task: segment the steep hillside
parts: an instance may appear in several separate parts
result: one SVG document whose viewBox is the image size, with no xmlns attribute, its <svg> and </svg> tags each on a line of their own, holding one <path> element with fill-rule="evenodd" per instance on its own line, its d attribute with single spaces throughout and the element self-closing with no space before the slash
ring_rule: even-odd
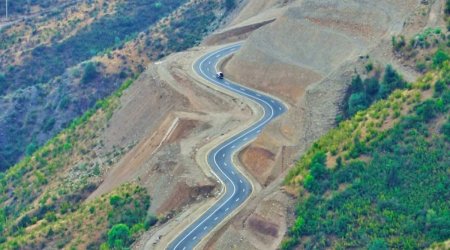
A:
<svg viewBox="0 0 450 250">
<path fill-rule="evenodd" d="M 223 2 L 203 1 L 160 1 L 126 6 L 120 1 L 80 3 L 79 8 L 61 10 L 61 15 L 41 16 L 34 22 L 28 20 L 24 23 L 1 31 L 8 45 L 2 48 L 2 67 L 7 69 L 0 82 L 4 86 L 1 99 L 1 145 L 9 158 L 25 151 L 27 155 L 0 175 L 0 249 L 70 248 L 88 249 L 129 247 L 142 233 L 158 222 L 162 224 L 184 207 L 214 194 L 216 185 L 207 171 L 198 167 L 194 153 L 216 136 L 225 119 L 234 120 L 224 127 L 230 129 L 239 124 L 243 116 L 248 117 L 249 109 L 242 104 L 236 105 L 231 98 L 216 98 L 214 91 L 199 87 L 189 73 L 191 63 L 178 64 L 187 58 L 191 61 L 205 51 L 166 58 L 164 64 L 150 64 L 150 62 L 170 53 L 188 48 L 196 43 L 219 22 L 218 16 L 228 13 Z M 34 80 L 48 77 L 48 83 L 29 84 L 18 77 L 17 86 L 8 81 L 22 73 Z M 138 17 L 137 13 L 144 12 L 146 7 L 167 13 L 159 15 Z M 110 34 L 103 34 L 104 40 L 98 39 L 96 29 L 102 29 L 109 26 Z M 120 175 L 117 179 L 117 169 L 131 171 L 131 175 Z M 118 15 L 118 11 L 129 11 L 137 17 Z M 48 67 L 52 70 L 60 70 L 63 63 L 62 73 L 48 72 L 40 67 Z M 125 162 L 133 158 L 132 168 L 122 168 Z M 9 167 L 10 159 L 3 156 L 3 167 Z M 60 59 L 61 63 L 53 61 L 46 63 L 42 58 Z M 169 3 L 182 4 L 171 12 Z M 138 25 L 143 32 L 137 34 L 132 25 Z M 74 24 L 64 18 L 80 18 Z M 147 18 L 145 22 L 136 24 L 137 18 Z M 56 28 L 46 34 L 46 25 Z M 111 35 L 115 35 L 113 46 L 109 43 Z M 27 141 L 32 141 L 26 148 L 20 146 Z M 90 43 L 85 44 L 79 39 L 90 39 Z M 48 34 L 59 36 L 55 39 L 47 38 Z M 88 53 L 83 49 L 96 48 Z M 174 176 L 185 178 L 173 181 Z M 39 58 L 39 64 L 31 62 Z M 37 70 L 32 76 L 29 70 Z M 226 114 L 230 110 L 234 110 L 233 114 Z"/>
<path fill-rule="evenodd" d="M 0 169 L 5 169 L 12 165 L 25 154 L 29 155 L 40 145 L 67 126 L 73 118 L 80 115 L 95 104 L 96 100 L 108 96 L 127 78 L 143 71 L 146 64 L 172 52 L 186 49 L 198 43 L 204 35 L 217 26 L 220 17 L 227 13 L 223 3 L 206 0 L 202 1 L 99 1 L 80 2 L 73 6 L 69 6 L 28 19 L 0 31 L 0 108 L 5 111 L 0 114 Z"/>
<path fill-rule="evenodd" d="M 297 217 L 288 233 L 289 237 L 282 243 L 282 249 L 293 249 L 297 244 L 302 248 L 355 248 L 386 249 L 425 248 L 450 238 L 450 206 L 449 177 L 450 155 L 448 149 L 450 145 L 449 129 L 450 125 L 450 75 L 449 56 L 442 56 L 443 51 L 438 51 L 433 58 L 435 68 L 405 90 L 396 90 L 387 100 L 379 101 L 366 110 L 358 112 L 351 120 L 343 122 L 336 128 L 316 142 L 289 173 L 285 181 L 289 188 L 295 188 L 298 201 L 295 212 Z"/>
</svg>

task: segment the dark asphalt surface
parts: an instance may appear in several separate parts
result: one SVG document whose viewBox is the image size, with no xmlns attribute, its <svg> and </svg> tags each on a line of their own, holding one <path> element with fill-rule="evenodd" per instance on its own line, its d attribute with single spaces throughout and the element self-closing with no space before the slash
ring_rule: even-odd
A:
<svg viewBox="0 0 450 250">
<path fill-rule="evenodd" d="M 201 240 L 205 236 L 249 197 L 252 191 L 252 186 L 245 176 L 240 173 L 232 163 L 232 156 L 245 145 L 256 138 L 264 127 L 271 121 L 285 112 L 286 108 L 281 102 L 254 90 L 234 83 L 226 79 L 216 79 L 216 68 L 219 61 L 223 58 L 235 52 L 240 48 L 241 44 L 234 44 L 209 53 L 197 61 L 194 65 L 194 70 L 201 76 L 212 83 L 222 88 L 230 90 L 245 98 L 249 99 L 260 105 L 263 109 L 264 113 L 260 120 L 238 134 L 227 140 L 211 151 L 208 156 L 208 162 L 213 171 L 222 181 L 226 187 L 224 196 L 210 208 L 176 238 L 167 248 L 171 250 L 182 250 L 193 249 Z"/>
</svg>

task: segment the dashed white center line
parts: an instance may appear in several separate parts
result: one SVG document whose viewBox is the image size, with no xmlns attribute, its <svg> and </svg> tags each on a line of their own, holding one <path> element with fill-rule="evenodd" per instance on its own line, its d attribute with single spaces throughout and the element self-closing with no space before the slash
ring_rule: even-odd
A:
<svg viewBox="0 0 450 250">
<path fill-rule="evenodd" d="M 215 217 L 214 220 L 215 221 L 219 218 L 217 217 Z"/>
<path fill-rule="evenodd" d="M 230 148 L 234 149 L 236 146 L 237 145 L 234 145 Z"/>
<path fill-rule="evenodd" d="M 220 57 L 220 54 L 219 54 L 215 56 L 217 57 L 216 58 Z"/>
<path fill-rule="evenodd" d="M 261 97 L 261 95 L 259 94 L 255 94 L 259 97 Z"/>
<path fill-rule="evenodd" d="M 275 103 L 274 100 L 269 100 L 273 103 Z"/>
<path fill-rule="evenodd" d="M 208 64 L 211 65 L 211 61 L 209 61 Z"/>
<path fill-rule="evenodd" d="M 234 201 L 238 202 L 240 198 L 238 198 Z"/>
<path fill-rule="evenodd" d="M 226 208 L 225 211 L 228 211 L 229 209 L 230 208 Z"/>
<path fill-rule="evenodd" d="M 248 139 L 246 136 L 243 140 L 243 141 L 247 141 Z"/>
<path fill-rule="evenodd" d="M 207 68 L 207 71 L 210 72 L 210 70 L 211 69 Z"/>
<path fill-rule="evenodd" d="M 240 90 L 245 91 L 245 89 L 244 88 L 240 88 Z"/>
<path fill-rule="evenodd" d="M 243 184 L 242 180 L 239 180 L 241 184 L 242 182 Z"/>
<path fill-rule="evenodd" d="M 279 108 L 280 112 L 282 109 L 280 106 Z"/>
<path fill-rule="evenodd" d="M 193 239 L 194 240 L 198 237 L 196 236 L 194 236 Z"/>
<path fill-rule="evenodd" d="M 184 246 L 182 250 L 185 250 L 187 248 L 185 247 Z"/>
<path fill-rule="evenodd" d="M 260 133 L 261 131 L 262 130 L 258 130 L 257 133 Z"/>
<path fill-rule="evenodd" d="M 235 173 L 236 172 L 232 171 L 232 174 L 235 175 Z"/>
<path fill-rule="evenodd" d="M 202 229 L 205 230 L 207 229 L 207 226 L 206 226 Z"/>
<path fill-rule="evenodd" d="M 227 165 L 227 163 L 224 163 L 225 168 Z"/>
<path fill-rule="evenodd" d="M 245 189 L 243 189 L 242 191 L 244 194 L 245 190 Z"/>
<path fill-rule="evenodd" d="M 225 158 L 225 152 L 223 155 L 223 158 Z"/>
</svg>

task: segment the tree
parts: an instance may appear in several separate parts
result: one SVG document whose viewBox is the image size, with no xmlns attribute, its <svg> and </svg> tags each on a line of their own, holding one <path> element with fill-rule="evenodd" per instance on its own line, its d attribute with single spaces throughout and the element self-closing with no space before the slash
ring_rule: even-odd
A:
<svg viewBox="0 0 450 250">
<path fill-rule="evenodd" d="M 121 249 L 128 245 L 129 244 L 131 239 L 130 236 L 130 230 L 128 226 L 124 224 L 116 224 L 109 230 L 108 235 L 108 244 L 110 248 L 115 249 Z"/>
<path fill-rule="evenodd" d="M 25 153 L 27 156 L 31 156 L 37 149 L 38 148 L 37 144 L 35 140 L 33 140 L 26 148 Z"/>
<path fill-rule="evenodd" d="M 406 87 L 406 83 L 399 74 L 395 71 L 391 65 L 387 65 L 385 69 L 385 72 L 383 78 L 382 84 L 380 88 L 379 94 L 381 98 L 385 98 L 395 89 L 400 89 Z"/>
<path fill-rule="evenodd" d="M 364 93 L 360 92 L 359 92 L 351 95 L 348 102 L 348 113 L 349 115 L 353 115 L 357 112 L 367 107 L 366 96 Z"/>
<path fill-rule="evenodd" d="M 438 49 L 434 55 L 433 58 L 433 64 L 436 68 L 437 67 L 443 63 L 445 61 L 449 60 L 450 57 L 449 56 L 446 52 L 440 49 Z"/>
<path fill-rule="evenodd" d="M 110 198 L 110 205 L 113 205 L 111 206 L 116 207 L 122 203 L 122 198 L 120 196 L 116 195 L 112 195 Z"/>
<path fill-rule="evenodd" d="M 423 119 L 423 121 L 427 122 L 434 118 L 436 116 L 437 112 L 436 106 L 434 101 L 432 100 L 426 100 L 416 108 L 416 111 L 417 115 Z"/>
<path fill-rule="evenodd" d="M 0 73 L 0 94 L 3 93 L 3 90 L 4 92 L 7 88 L 8 87 L 5 75 L 2 73 Z"/>
<path fill-rule="evenodd" d="M 372 97 L 376 96 L 379 90 L 379 82 L 377 78 L 376 77 L 372 77 L 364 80 L 364 83 L 367 95 L 368 95 L 371 97 Z"/>
<path fill-rule="evenodd" d="M 359 74 L 358 74 L 352 79 L 350 91 L 353 93 L 358 92 L 362 92 L 364 89 L 362 80 Z"/>
<path fill-rule="evenodd" d="M 96 67 L 93 62 L 88 62 L 84 67 L 84 73 L 82 77 L 81 82 L 84 84 L 91 82 L 98 74 Z"/>
<path fill-rule="evenodd" d="M 386 243 L 383 239 L 377 239 L 373 240 L 369 246 L 368 250 L 385 250 L 389 249 Z"/>
<path fill-rule="evenodd" d="M 443 126 L 442 125 L 441 131 L 444 135 L 447 140 L 450 140 L 450 119 L 448 120 L 447 121 Z"/>
<path fill-rule="evenodd" d="M 225 6 L 227 10 L 230 10 L 235 8 L 235 0 L 226 0 L 225 2 Z"/>
</svg>

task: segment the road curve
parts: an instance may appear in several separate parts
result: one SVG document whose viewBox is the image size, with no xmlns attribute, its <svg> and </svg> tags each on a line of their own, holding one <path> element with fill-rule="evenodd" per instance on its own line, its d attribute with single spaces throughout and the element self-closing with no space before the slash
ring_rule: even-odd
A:
<svg viewBox="0 0 450 250">
<path fill-rule="evenodd" d="M 223 58 L 235 52 L 240 48 L 241 44 L 234 44 L 207 54 L 194 63 L 194 69 L 200 76 L 219 87 L 233 92 L 246 99 L 254 102 L 261 106 L 263 113 L 262 117 L 255 123 L 236 135 L 228 139 L 212 150 L 210 152 L 207 157 L 208 163 L 213 171 L 221 180 L 225 186 L 225 192 L 220 199 L 197 219 L 171 242 L 167 249 L 174 250 L 183 250 L 192 249 L 210 232 L 223 220 L 246 200 L 250 195 L 252 191 L 252 186 L 245 176 L 241 174 L 233 164 L 232 160 L 234 154 L 250 141 L 255 139 L 264 127 L 271 121 L 286 111 L 286 107 L 279 101 L 247 87 L 242 86 L 225 79 L 217 79 L 215 75 L 218 63 Z"/>
</svg>

